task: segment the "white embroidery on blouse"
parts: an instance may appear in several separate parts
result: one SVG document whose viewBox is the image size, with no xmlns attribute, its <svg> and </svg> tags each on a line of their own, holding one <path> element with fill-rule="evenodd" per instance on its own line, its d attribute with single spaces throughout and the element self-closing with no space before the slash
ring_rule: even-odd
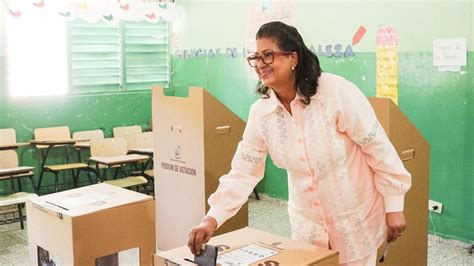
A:
<svg viewBox="0 0 474 266">
<path fill-rule="evenodd" d="M 360 145 L 364 145 L 368 143 L 374 139 L 376 137 L 377 131 L 380 125 L 378 121 L 377 120 L 373 123 L 371 131 L 365 137 L 358 141 L 356 142 Z"/>
<path fill-rule="evenodd" d="M 264 159 L 262 157 L 253 155 L 242 151 L 241 153 L 240 151 L 240 157 L 241 159 L 251 163 L 258 164 Z"/>
<path fill-rule="evenodd" d="M 333 220 L 338 235 L 341 240 L 342 246 L 338 247 L 347 259 L 355 260 L 364 257 L 375 249 L 375 241 L 369 237 L 371 235 L 367 224 L 358 210 L 358 204 L 356 196 L 350 184 L 347 169 L 345 165 L 345 144 L 343 139 L 339 138 L 336 134 L 336 124 L 327 101 L 323 100 L 320 103 L 323 120 L 323 128 L 328 138 L 329 145 L 327 150 L 320 152 L 327 152 L 331 154 L 330 157 L 335 160 L 336 167 L 326 177 L 322 177 L 320 193 L 321 191 L 321 196 L 329 206 L 325 208 L 329 213 Z"/>
<path fill-rule="evenodd" d="M 318 221 L 314 219 L 309 219 L 300 213 L 293 209 L 294 208 L 289 207 L 289 215 L 292 234 L 292 239 L 302 241 L 307 243 L 324 247 L 328 247 L 329 238 L 324 221 L 318 223 Z"/>
<path fill-rule="evenodd" d="M 274 112 L 266 116 L 260 117 L 259 122 L 262 136 L 268 145 L 269 153 L 274 163 L 279 167 L 285 168 L 286 170 L 291 171 L 293 170 L 291 163 L 289 151 L 288 141 L 288 137 L 286 121 L 285 114 L 280 106 Z"/>
<path fill-rule="evenodd" d="M 278 153 L 283 159 L 283 163 L 289 171 L 291 167 L 288 146 L 288 137 L 286 124 L 285 115 L 282 108 L 280 108 L 282 107 L 278 108 L 276 112 L 277 120 L 277 124 L 279 143 L 279 149 Z"/>
</svg>

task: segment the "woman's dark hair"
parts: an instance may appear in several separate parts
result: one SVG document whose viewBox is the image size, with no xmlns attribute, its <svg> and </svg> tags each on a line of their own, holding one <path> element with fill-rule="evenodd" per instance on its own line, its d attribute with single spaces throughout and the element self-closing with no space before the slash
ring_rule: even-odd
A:
<svg viewBox="0 0 474 266">
<path fill-rule="evenodd" d="M 316 94 L 318 85 L 318 79 L 321 74 L 322 70 L 320 66 L 318 57 L 305 45 L 301 36 L 295 27 L 286 24 L 279 21 L 274 21 L 262 25 L 256 35 L 256 39 L 265 38 L 270 38 L 275 40 L 279 48 L 287 52 L 296 52 L 298 57 L 298 63 L 295 69 L 295 87 L 297 88 L 297 92 L 301 97 L 304 104 L 310 104 L 310 97 Z M 268 93 L 269 89 L 260 82 L 257 86 L 257 92 L 264 98 L 270 97 Z"/>
</svg>

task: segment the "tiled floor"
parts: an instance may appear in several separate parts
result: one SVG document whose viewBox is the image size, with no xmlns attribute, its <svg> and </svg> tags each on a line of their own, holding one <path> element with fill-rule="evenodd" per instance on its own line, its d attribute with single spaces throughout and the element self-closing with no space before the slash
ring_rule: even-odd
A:
<svg viewBox="0 0 474 266">
<path fill-rule="evenodd" d="M 250 199 L 249 212 L 249 226 L 265 231 L 267 231 L 285 236 L 290 236 L 290 226 L 288 218 L 286 201 L 284 201 L 272 198 L 262 195 L 260 202 L 254 199 Z M 455 240 L 447 240 L 437 236 L 429 235 L 428 240 L 428 265 L 439 266 L 451 265 L 454 266 L 460 266 L 467 265 L 474 266 L 474 256 L 467 251 L 471 244 Z"/>
<path fill-rule="evenodd" d="M 290 228 L 286 206 L 286 202 L 262 195 L 262 199 L 259 201 L 251 198 L 249 202 L 249 226 L 262 230 L 286 236 L 290 236 Z M 474 256 L 468 253 L 468 248 L 470 244 L 454 240 L 446 240 L 439 237 L 430 235 L 428 246 L 428 265 L 451 265 L 455 266 L 464 265 L 469 265 L 474 266 Z M 20 230 L 19 223 L 5 225 L 0 225 L 0 265 L 28 265 L 28 255 L 26 230 Z M 133 265 L 133 263 L 129 263 L 126 257 L 124 265 Z M 137 254 L 133 251 L 128 254 Z"/>
</svg>

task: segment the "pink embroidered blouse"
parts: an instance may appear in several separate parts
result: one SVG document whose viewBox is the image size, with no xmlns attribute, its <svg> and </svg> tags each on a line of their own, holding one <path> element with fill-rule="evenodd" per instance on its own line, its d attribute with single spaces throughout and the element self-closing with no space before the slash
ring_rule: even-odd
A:
<svg viewBox="0 0 474 266">
<path fill-rule="evenodd" d="M 403 211 L 405 194 L 411 186 L 411 176 L 404 167 L 396 151 L 379 123 L 371 106 L 367 99 L 355 85 L 341 77 L 323 72 L 318 81 L 318 93 L 312 97 L 310 105 L 304 105 L 298 96 L 291 103 L 292 116 L 289 114 L 271 90 L 269 99 L 260 99 L 251 106 L 248 122 L 241 141 L 233 158 L 231 171 L 220 178 L 220 183 L 216 191 L 209 197 L 208 202 L 211 207 L 207 215 L 214 217 L 220 225 L 235 214 L 247 200 L 254 187 L 264 177 L 265 159 L 269 152 L 275 165 L 287 170 L 289 194 L 288 208 L 293 238 L 315 244 L 327 247 L 329 241 L 332 248 L 339 251 L 341 264 L 360 259 L 375 251 L 386 238 L 385 212 Z"/>
</svg>

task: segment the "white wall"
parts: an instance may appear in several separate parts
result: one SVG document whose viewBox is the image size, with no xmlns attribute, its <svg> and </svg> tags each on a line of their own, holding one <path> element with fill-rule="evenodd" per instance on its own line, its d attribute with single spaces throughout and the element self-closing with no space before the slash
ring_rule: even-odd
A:
<svg viewBox="0 0 474 266">
<path fill-rule="evenodd" d="M 470 22 L 471 30 L 471 37 L 470 35 L 471 42 L 470 51 L 474 51 L 474 1 L 471 1 L 471 24 Z"/>
<path fill-rule="evenodd" d="M 339 43 L 346 44 L 350 43 L 354 34 L 361 25 L 367 29 L 365 36 L 357 46 L 357 52 L 375 52 L 375 35 L 379 25 L 392 25 L 399 31 L 399 51 L 431 51 L 433 46 L 433 39 L 455 37 L 470 37 L 474 32 L 472 28 L 474 7 L 471 0 L 425 0 L 413 2 L 406 0 L 363 1 L 347 0 L 343 1 L 297 0 L 292 1 L 295 5 L 295 25 L 299 30 L 308 45 L 322 45 Z M 177 44 L 179 49 L 188 49 L 197 48 L 210 49 L 230 47 L 244 47 L 247 8 L 251 5 L 260 4 L 273 1 L 249 1 L 214 1 L 192 0 L 176 0 L 177 4 L 181 7 L 184 13 L 184 21 L 177 24 Z M 469 41 L 469 50 L 473 49 L 473 42 Z"/>
<path fill-rule="evenodd" d="M 5 9 L 4 5 L 2 1 L 0 1 L 0 57 L 4 55 L 4 34 L 5 28 L 4 30 L 5 24 L 4 17 Z"/>
</svg>

